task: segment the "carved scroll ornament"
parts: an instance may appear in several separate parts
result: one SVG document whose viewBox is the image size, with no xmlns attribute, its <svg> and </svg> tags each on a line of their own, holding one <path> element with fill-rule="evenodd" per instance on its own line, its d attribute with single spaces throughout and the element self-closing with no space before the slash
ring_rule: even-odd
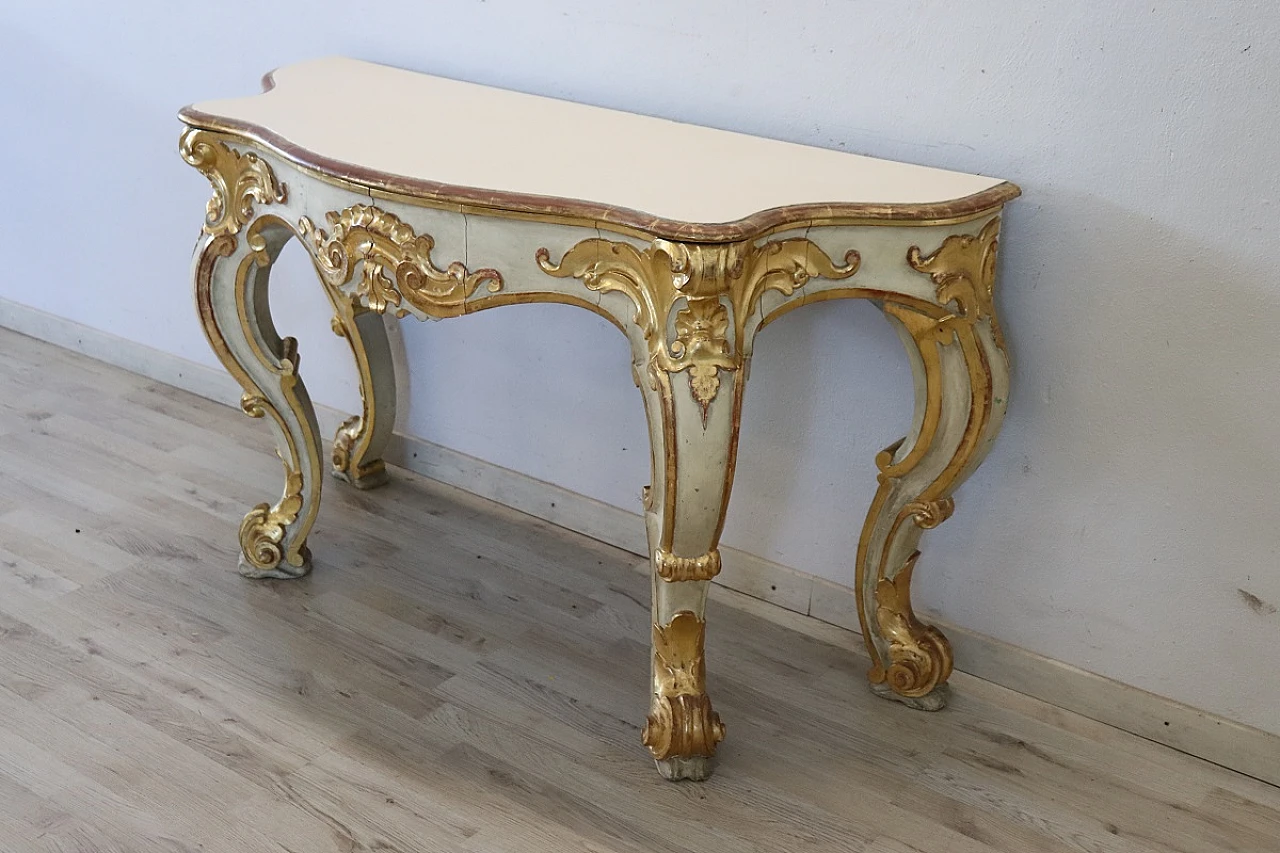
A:
<svg viewBox="0 0 1280 853">
<path fill-rule="evenodd" d="M 994 309 L 994 288 L 1000 217 L 993 217 L 977 235 L 955 235 L 947 237 L 939 248 L 925 257 L 917 246 L 912 246 L 906 258 L 912 269 L 930 275 L 936 287 L 938 301 L 944 304 L 953 303 L 956 307 L 955 313 L 939 322 L 940 329 L 945 329 L 959 322 L 971 324 L 983 320 L 989 321 L 996 345 L 1003 350 L 1005 343 Z"/>
<path fill-rule="evenodd" d="M 842 267 L 835 264 L 817 245 L 806 239 L 794 238 L 764 243 L 684 244 L 658 239 L 641 249 L 625 242 L 593 238 L 576 243 L 558 263 L 552 263 L 547 249 L 539 249 L 535 258 L 543 271 L 555 277 L 580 279 L 588 289 L 602 293 L 621 291 L 636 305 L 635 319 L 650 347 L 649 373 L 689 371 L 691 394 L 700 408 L 705 426 L 710 406 L 719 391 L 721 371 L 738 371 L 743 365 L 747 321 L 764 293 L 774 289 L 788 296 L 816 276 L 842 280 L 855 274 L 860 264 L 858 253 L 850 250 Z M 673 310 L 675 337 L 669 341 L 667 327 Z"/>
<path fill-rule="evenodd" d="M 286 202 L 287 186 L 278 182 L 269 164 L 253 152 L 237 152 L 210 132 L 189 128 L 180 139 L 180 154 L 186 162 L 200 171 L 212 184 L 214 192 L 207 204 L 204 231 L 211 236 L 234 235 L 255 216 L 255 203 L 266 205 Z"/>
<path fill-rule="evenodd" d="M 681 611 L 666 625 L 653 625 L 653 651 L 654 693 L 651 711 L 641 739 L 656 759 L 661 760 L 676 756 L 713 756 L 726 728 L 712 708 L 705 684 L 704 651 L 705 622 L 691 611 Z"/>
<path fill-rule="evenodd" d="M 301 218 L 299 228 L 314 258 L 321 277 L 330 287 L 341 288 L 353 279 L 357 265 L 361 267 L 361 277 L 352 295 L 372 310 L 383 313 L 393 307 L 396 316 L 404 317 L 410 305 L 431 317 L 447 317 L 463 314 L 465 301 L 484 283 L 490 293 L 501 290 L 504 280 L 497 270 L 485 268 L 470 272 L 461 261 L 453 261 L 444 270 L 437 268 L 430 257 L 435 244 L 432 236 L 417 234 L 412 227 L 394 214 L 371 205 L 358 204 L 340 211 L 326 213 L 326 219 L 333 233 L 318 228 L 308 217 Z"/>
</svg>

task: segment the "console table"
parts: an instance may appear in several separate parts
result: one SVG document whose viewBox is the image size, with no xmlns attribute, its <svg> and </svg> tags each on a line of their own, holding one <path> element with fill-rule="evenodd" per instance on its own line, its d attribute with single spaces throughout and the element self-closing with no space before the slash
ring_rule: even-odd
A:
<svg viewBox="0 0 1280 853">
<path fill-rule="evenodd" d="M 268 275 L 285 242 L 296 237 L 309 252 L 334 312 L 333 330 L 348 341 L 361 379 L 362 412 L 340 426 L 330 456 L 333 474 L 360 489 L 386 481 L 383 454 L 395 419 L 395 383 L 384 317 L 448 318 L 499 306 L 541 301 L 577 305 L 610 319 L 629 340 L 652 439 L 652 479 L 643 496 L 652 570 L 652 698 L 642 739 L 667 779 L 705 779 L 724 729 L 705 688 L 704 609 L 709 583 L 722 568 L 718 546 L 733 479 L 740 415 L 754 337 L 759 329 L 804 304 L 839 298 L 870 299 L 902 336 L 914 373 L 916 409 L 908 435 L 876 456 L 879 484 L 856 551 L 856 589 L 873 690 L 929 711 L 943 706 L 953 658 L 946 637 L 912 613 L 910 587 L 920 536 L 952 515 L 954 489 L 982 461 L 1006 411 L 1009 366 L 992 299 L 1001 209 L 1020 192 L 1007 182 L 741 135 L 335 58 L 295 64 L 265 77 L 263 95 L 195 104 L 182 110 L 181 155 L 214 185 L 192 269 L 200 321 L 214 351 L 243 387 L 242 409 L 273 424 L 285 473 L 282 497 L 250 509 L 240 526 L 241 572 L 252 578 L 296 578 L 309 571 L 308 535 L 317 514 L 324 463 L 314 410 L 298 371 L 296 341 L 277 335 L 267 306 Z"/>
</svg>

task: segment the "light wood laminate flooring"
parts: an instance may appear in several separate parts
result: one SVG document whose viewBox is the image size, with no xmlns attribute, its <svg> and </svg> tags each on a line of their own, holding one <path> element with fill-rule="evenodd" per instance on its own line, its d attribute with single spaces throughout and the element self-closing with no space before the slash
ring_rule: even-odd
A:
<svg viewBox="0 0 1280 853">
<path fill-rule="evenodd" d="M 234 573 L 237 522 L 249 506 L 279 494 L 281 476 L 265 424 L 238 411 L 0 329 L 0 851 L 351 853 L 355 851 L 726 851 L 849 851 L 853 853 L 1128 853 L 1280 850 L 1280 790 L 957 672 L 952 706 L 940 714 L 919 713 L 870 695 L 857 636 L 721 590 L 710 603 L 708 651 L 710 693 L 729 728 L 716 775 L 705 784 L 663 782 L 639 742 L 647 706 L 648 584 L 634 556 L 401 470 L 384 490 L 365 494 L 329 481 L 312 541 L 316 570 L 303 581 L 246 581 Z"/>
</svg>

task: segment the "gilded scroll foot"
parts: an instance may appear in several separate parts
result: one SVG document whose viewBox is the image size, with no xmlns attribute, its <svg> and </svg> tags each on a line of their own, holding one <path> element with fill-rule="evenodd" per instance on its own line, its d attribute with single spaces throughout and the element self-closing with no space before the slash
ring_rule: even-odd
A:
<svg viewBox="0 0 1280 853">
<path fill-rule="evenodd" d="M 712 707 L 709 697 L 704 693 L 699 694 L 659 695 L 653 696 L 653 708 L 642 734 L 642 741 L 657 760 L 678 757 L 703 756 L 710 759 L 725 733 L 725 727 Z M 695 665 L 701 666 L 700 659 Z"/>
<path fill-rule="evenodd" d="M 331 459 L 332 465 L 331 472 L 334 477 L 361 490 L 373 489 L 386 484 L 390 480 L 384 462 L 381 458 L 357 465 L 352 451 L 363 444 L 363 418 L 357 415 L 349 418 L 338 428 L 333 444 Z"/>
<path fill-rule="evenodd" d="M 688 610 L 681 610 L 665 625 L 653 625 L 653 660 L 654 692 L 651 698 L 651 711 L 642 734 L 642 741 L 655 759 L 659 772 L 669 780 L 704 780 L 712 773 L 711 759 L 725 734 L 725 727 L 714 710 L 706 690 L 704 650 L 705 622 L 698 614 Z"/>
<path fill-rule="evenodd" d="M 868 676 L 876 693 L 922 710 L 937 710 L 946 704 L 945 686 L 952 669 L 952 648 L 942 632 L 916 618 L 911 605 L 911 586 L 921 535 L 949 519 L 955 508 L 953 492 L 982 461 L 1001 425 L 1009 390 L 1009 366 L 992 301 L 999 220 L 992 217 L 977 234 L 952 234 L 930 254 L 915 246 L 906 254 L 909 267 L 930 277 L 936 291 L 936 304 L 887 300 L 881 305 L 906 347 L 915 378 L 916 410 L 910 434 L 878 455 L 879 486 L 864 526 L 858 550 L 856 582 L 860 622 L 873 666 Z"/>
<path fill-rule="evenodd" d="M 335 309 L 332 325 L 334 332 L 346 340 L 352 352 L 360 381 L 361 413 L 350 417 L 338 428 L 333 441 L 331 459 L 333 476 L 362 490 L 372 489 L 385 484 L 389 479 L 383 458 L 396 417 L 396 393 L 394 371 L 388 335 L 382 315 L 360 307 L 332 288 L 327 288 Z"/>
<path fill-rule="evenodd" d="M 663 777 L 670 780 L 705 780 L 713 771 L 713 757 L 726 729 L 714 709 L 706 687 L 704 649 L 706 625 L 704 613 L 709 583 L 721 571 L 721 556 L 717 546 L 731 485 L 744 375 L 734 375 L 730 393 L 723 389 L 709 405 L 705 422 L 700 405 L 687 404 L 689 370 L 676 374 L 674 394 L 667 374 L 650 375 L 654 381 L 642 383 L 650 423 L 654 465 L 652 486 L 646 490 L 645 510 L 651 553 L 653 642 L 651 711 L 642 738 Z M 637 353 L 636 365 L 643 364 L 644 353 Z"/>
<path fill-rule="evenodd" d="M 945 683 L 954 668 L 950 643 L 938 628 L 923 623 L 916 617 L 911 606 L 910 589 L 914 566 L 920 554 L 916 551 L 892 579 L 882 579 L 876 587 L 876 620 L 882 640 L 887 643 L 887 660 L 879 657 L 868 676 L 873 684 L 884 684 L 896 694 L 907 699 L 925 697 Z"/>
<path fill-rule="evenodd" d="M 253 564 L 242 551 L 239 558 L 238 571 L 241 576 L 251 579 L 294 579 L 302 577 L 310 573 L 312 565 L 310 549 L 304 544 L 299 553 L 301 560 L 300 564 L 295 566 L 283 560 L 278 562 L 270 568 L 264 568 Z"/>
<path fill-rule="evenodd" d="M 818 279 L 847 279 L 857 272 L 861 259 L 851 250 L 840 265 L 808 238 L 714 244 L 678 243 L 656 238 L 645 248 L 597 237 L 578 242 L 555 263 L 545 247 L 534 254 L 539 267 L 551 277 L 578 279 L 589 292 L 624 295 L 635 308 L 612 315 L 622 329 L 639 327 L 640 335 L 632 335 L 633 374 L 643 394 L 650 428 L 652 480 L 643 495 L 653 575 L 653 701 L 643 738 L 665 779 L 705 780 L 712 772 L 711 758 L 726 732 L 705 690 L 703 650 L 707 586 L 722 568 L 718 546 L 732 485 L 742 401 L 753 336 L 761 321 L 764 297 L 785 299 Z"/>
<path fill-rule="evenodd" d="M 876 683 L 871 681 L 870 686 L 872 692 L 879 697 L 899 702 L 912 709 L 931 712 L 941 710 L 946 707 L 950 696 L 950 689 L 947 683 L 939 684 L 928 693 L 921 696 L 905 696 L 895 692 L 892 686 L 885 682 Z"/>
<path fill-rule="evenodd" d="M 310 553 L 304 541 L 287 550 L 283 544 L 290 525 L 296 521 L 303 504 L 303 477 L 301 473 L 290 471 L 287 467 L 285 493 L 274 506 L 264 503 L 258 505 L 246 514 L 240 526 L 239 539 L 241 550 L 238 569 L 242 576 L 253 578 L 277 578 L 284 579 L 300 577 L 308 573 L 310 568 Z M 264 404 L 246 396 L 246 412 L 260 407 Z"/>
</svg>

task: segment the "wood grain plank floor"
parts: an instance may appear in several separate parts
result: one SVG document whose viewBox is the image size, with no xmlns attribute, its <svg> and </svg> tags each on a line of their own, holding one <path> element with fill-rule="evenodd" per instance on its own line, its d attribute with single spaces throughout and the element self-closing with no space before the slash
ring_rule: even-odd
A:
<svg viewBox="0 0 1280 853">
<path fill-rule="evenodd" d="M 316 571 L 304 581 L 245 581 L 235 574 L 235 530 L 246 507 L 278 494 L 280 470 L 266 429 L 236 411 L 14 333 L 0 329 L 0 852 L 197 851 L 312 853 L 367 851 L 595 851 L 599 853 L 837 851 L 852 853 L 1273 853 L 1280 850 L 1280 789 L 958 673 L 951 707 L 939 714 L 920 714 L 869 695 L 857 636 L 726 591 L 713 594 L 707 652 L 711 692 L 729 728 L 716 776 L 704 785 L 663 783 L 638 740 L 647 705 L 648 588 L 634 556 L 401 470 L 385 490 L 366 494 L 329 482 L 312 542 Z"/>
</svg>

